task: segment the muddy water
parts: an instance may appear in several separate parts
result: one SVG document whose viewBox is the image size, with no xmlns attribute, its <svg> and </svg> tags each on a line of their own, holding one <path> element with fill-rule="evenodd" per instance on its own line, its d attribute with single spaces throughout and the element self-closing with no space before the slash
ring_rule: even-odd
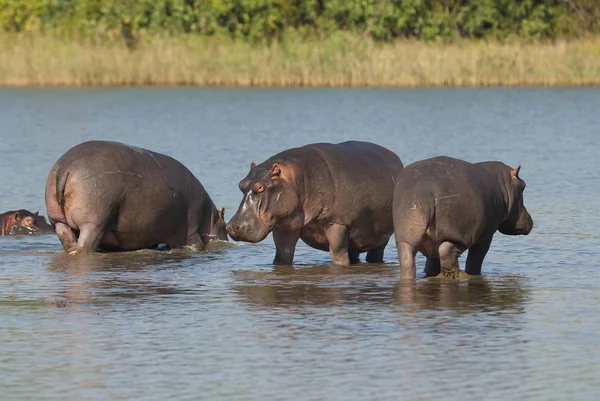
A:
<svg viewBox="0 0 600 401">
<path fill-rule="evenodd" d="M 272 267 L 274 248 L 270 237 L 260 244 L 231 244 L 200 253 L 147 251 L 66 258 L 56 236 L 0 237 L 0 398 L 7 399 L 240 399 L 469 399 L 596 399 L 600 393 L 598 332 L 600 328 L 600 195 L 599 128 L 600 89 L 364 90 L 262 90 L 130 89 L 48 90 L 0 90 L 2 145 L 0 149 L 0 211 L 23 207 L 44 212 L 44 183 L 50 167 L 66 149 L 88 138 L 118 140 L 175 156 L 196 174 L 229 219 L 241 198 L 237 185 L 252 161 L 259 162 L 282 149 L 317 141 L 370 140 L 393 149 L 407 163 L 442 153 L 472 161 L 495 159 L 523 166 L 521 174 L 527 182 L 526 204 L 536 223 L 529 237 L 496 236 L 480 278 L 451 283 L 420 278 L 413 286 L 400 283 L 396 251 L 390 244 L 383 265 L 362 264 L 348 268 L 329 267 L 329 254 L 300 245 L 294 267 Z M 419 272 L 425 259 L 418 257 Z"/>
</svg>

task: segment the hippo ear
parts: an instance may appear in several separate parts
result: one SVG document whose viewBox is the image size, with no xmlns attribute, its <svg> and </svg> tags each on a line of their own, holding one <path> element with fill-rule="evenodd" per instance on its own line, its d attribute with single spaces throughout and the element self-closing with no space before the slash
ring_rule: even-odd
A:
<svg viewBox="0 0 600 401">
<path fill-rule="evenodd" d="M 511 175 L 513 179 L 519 179 L 519 177 L 518 175 L 521 168 L 521 167 L 519 164 L 515 169 L 511 169 Z"/>
<path fill-rule="evenodd" d="M 220 209 L 222 210 L 218 210 L 218 216 L 219 218 L 224 220 L 224 208 Z"/>
<path fill-rule="evenodd" d="M 14 216 L 15 220 L 20 220 L 21 217 L 20 212 L 15 212 Z"/>
<path fill-rule="evenodd" d="M 39 215 L 39 211 L 36 211 L 34 214 L 34 216 L 38 216 Z"/>
<path fill-rule="evenodd" d="M 274 178 L 279 177 L 281 174 L 281 169 L 280 167 L 276 162 L 271 168 L 269 172 L 269 178 L 273 179 Z"/>
<path fill-rule="evenodd" d="M 256 165 L 254 162 L 251 162 L 250 169 L 253 169 Z"/>
</svg>

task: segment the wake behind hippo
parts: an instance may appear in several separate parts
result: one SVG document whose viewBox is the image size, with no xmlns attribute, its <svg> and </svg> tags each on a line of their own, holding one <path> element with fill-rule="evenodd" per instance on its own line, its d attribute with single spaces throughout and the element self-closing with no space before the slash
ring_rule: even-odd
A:
<svg viewBox="0 0 600 401">
<path fill-rule="evenodd" d="M 108 250 L 135 250 L 155 247 L 162 243 L 172 247 L 188 245 L 203 249 L 208 242 L 214 239 L 227 240 L 223 211 L 218 211 L 210 197 L 201 184 L 188 169 L 175 159 L 159 153 L 115 142 L 99 141 L 89 141 L 73 147 L 58 160 L 49 173 L 46 186 L 46 202 L 49 219 L 67 253 L 89 253 L 101 248 Z"/>
<path fill-rule="evenodd" d="M 534 224 L 523 203 L 523 194 L 526 184 L 518 175 L 520 167 L 513 169 L 501 162 L 484 162 L 472 164 L 461 160 L 443 156 L 420 161 L 407 166 L 397 176 L 393 208 L 395 235 L 401 267 L 401 278 L 414 279 L 416 274 L 415 257 L 417 250 L 427 257 L 425 272 L 427 276 L 439 275 L 450 278 L 457 278 L 461 275 L 457 259 L 465 250 L 469 250 L 465 270 L 467 274 L 480 274 L 483 260 L 488 251 L 494 234 L 497 230 L 506 235 L 528 235 Z"/>
<path fill-rule="evenodd" d="M 394 178 L 403 166 L 398 156 L 390 150 L 368 142 L 351 141 L 338 144 L 318 143 L 284 151 L 256 166 L 252 163 L 250 172 L 239 184 L 243 199 L 237 212 L 227 225 L 227 230 L 232 239 L 250 242 L 260 242 L 272 231 L 276 249 L 274 264 L 292 264 L 298 239 L 302 239 L 308 246 L 330 252 L 332 264 L 343 265 L 358 262 L 359 254 L 367 251 L 367 262 L 382 262 L 384 250 L 393 231 L 392 208 Z"/>
<path fill-rule="evenodd" d="M 0 235 L 21 235 L 28 234 L 32 235 L 53 233 L 53 228 L 46 220 L 45 216 L 39 215 L 38 210 L 34 213 L 24 209 L 10 211 L 0 214 Z"/>
</svg>

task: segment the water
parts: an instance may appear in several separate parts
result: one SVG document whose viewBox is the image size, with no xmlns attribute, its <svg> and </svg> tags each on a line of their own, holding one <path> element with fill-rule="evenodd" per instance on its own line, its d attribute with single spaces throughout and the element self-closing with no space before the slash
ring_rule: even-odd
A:
<svg viewBox="0 0 600 401">
<path fill-rule="evenodd" d="M 271 266 L 274 250 L 271 237 L 258 244 L 233 244 L 202 253 L 145 251 L 74 258 L 64 255 L 57 237 L 0 237 L 0 394 L 2 399 L 249 399 L 355 400 L 374 399 L 597 399 L 600 389 L 600 349 L 598 345 L 600 294 L 600 219 L 599 128 L 600 89 L 288 90 L 180 89 L 30 89 L 0 91 L 0 125 L 2 129 L 0 161 L 0 211 L 18 208 L 44 211 L 45 178 L 53 163 L 70 147 L 89 138 L 117 140 L 172 155 L 191 169 L 230 219 L 242 197 L 236 186 L 253 160 L 257 163 L 286 148 L 319 141 L 370 140 L 396 151 L 405 164 L 442 153 L 472 161 L 501 160 L 511 165 L 522 164 L 521 176 L 527 181 L 526 204 L 536 224 L 529 237 L 508 237 L 497 234 L 483 266 L 484 277 L 452 283 L 420 278 L 414 286 L 400 284 L 396 250 L 388 245 L 384 264 L 341 268 L 329 266 L 329 254 L 298 245 L 295 268 Z M 424 258 L 418 257 L 418 272 L 424 267 Z"/>
</svg>

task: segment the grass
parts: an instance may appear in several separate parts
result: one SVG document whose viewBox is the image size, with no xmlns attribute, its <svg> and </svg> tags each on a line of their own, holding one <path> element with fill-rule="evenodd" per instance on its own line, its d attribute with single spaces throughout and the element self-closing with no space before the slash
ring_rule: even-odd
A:
<svg viewBox="0 0 600 401">
<path fill-rule="evenodd" d="M 136 50 L 131 51 L 121 41 L 98 45 L 83 41 L 68 41 L 49 36 L 0 33 L 0 86 L 110 86 L 135 85 L 253 86 L 278 87 L 300 86 L 325 87 L 349 86 L 354 87 L 483 86 L 515 86 L 519 85 L 562 86 L 600 85 L 600 37 L 567 42 L 530 44 L 517 41 L 507 44 L 471 41 L 442 45 L 433 45 L 411 41 L 380 44 L 367 40 L 339 36 L 320 42 L 282 42 L 270 45 L 255 46 L 230 40 L 190 36 L 178 37 L 151 37 L 141 40 Z"/>
</svg>

